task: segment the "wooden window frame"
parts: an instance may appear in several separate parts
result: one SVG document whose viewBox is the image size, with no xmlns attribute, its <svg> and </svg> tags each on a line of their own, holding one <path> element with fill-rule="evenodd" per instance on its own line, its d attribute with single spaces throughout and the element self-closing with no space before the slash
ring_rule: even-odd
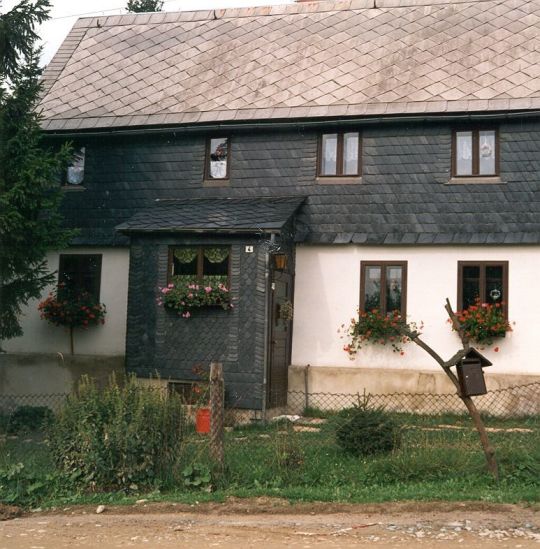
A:
<svg viewBox="0 0 540 549">
<path fill-rule="evenodd" d="M 227 135 L 211 135 L 206 138 L 205 155 L 204 181 L 229 181 L 230 177 L 231 153 L 231 137 Z M 225 177 L 221 178 L 211 177 L 210 163 L 211 162 L 210 155 L 211 139 L 227 139 L 227 160 L 226 173 Z"/>
<path fill-rule="evenodd" d="M 359 178 L 362 174 L 362 136 L 361 132 L 354 130 L 336 131 L 328 131 L 320 134 L 318 139 L 317 160 L 317 177 L 322 178 Z M 348 133 L 356 133 L 358 136 L 358 158 L 357 173 L 353 174 L 347 174 L 343 173 L 344 157 L 344 134 Z M 323 145 L 323 135 L 337 134 L 336 168 L 336 174 L 323 174 L 322 171 Z"/>
<path fill-rule="evenodd" d="M 382 305 L 386 303 L 386 268 L 390 266 L 398 266 L 402 268 L 402 284 L 401 307 L 401 317 L 405 319 L 407 314 L 407 261 L 400 260 L 402 261 L 361 261 L 360 268 L 360 311 L 365 313 L 365 279 L 366 267 L 375 266 L 381 268 L 381 284 L 380 307 L 381 314 L 389 314 Z"/>
<path fill-rule="evenodd" d="M 508 293 L 509 285 L 509 261 L 468 261 L 458 261 L 458 267 L 457 302 L 456 300 L 458 310 L 463 310 L 463 267 L 468 266 L 476 266 L 480 267 L 480 280 L 479 278 L 480 293 L 485 295 L 485 270 L 487 266 L 503 266 L 503 293 L 504 297 L 502 307 L 506 321 L 508 318 L 508 307 L 509 297 Z"/>
<path fill-rule="evenodd" d="M 68 169 L 73 166 L 73 162 L 68 163 L 68 165 L 62 170 L 60 180 L 60 185 L 63 190 L 85 190 L 84 183 L 85 183 L 86 175 L 87 153 L 88 149 L 87 145 L 82 145 L 74 148 L 74 155 L 82 151 L 83 159 L 84 157 L 83 177 L 81 183 L 74 184 L 68 182 Z"/>
<path fill-rule="evenodd" d="M 69 253 L 65 254 L 59 254 L 58 281 L 58 285 L 62 284 L 63 273 L 65 269 L 65 265 L 66 257 L 94 257 L 96 261 L 97 269 L 96 268 L 97 273 L 96 278 L 97 276 L 95 287 L 95 295 L 93 295 L 98 303 L 100 300 L 101 285 L 102 263 L 102 254 L 72 254 Z M 78 274 L 80 278 L 81 273 L 79 270 Z"/>
<path fill-rule="evenodd" d="M 167 283 L 172 283 L 173 273 L 172 275 L 174 256 L 174 250 L 178 248 L 197 248 L 197 274 L 195 275 L 198 281 L 202 281 L 203 276 L 204 260 L 203 251 L 207 248 L 214 248 L 219 247 L 226 248 L 229 250 L 227 274 L 227 287 L 230 287 L 231 273 L 231 257 L 232 251 L 231 246 L 217 244 L 215 245 L 175 245 L 169 246 L 168 255 Z"/>
<path fill-rule="evenodd" d="M 465 127 L 452 129 L 451 158 L 451 167 L 452 177 L 460 179 L 471 178 L 495 178 L 500 176 L 500 144 L 499 129 L 495 127 Z M 495 173 L 491 174 L 480 174 L 479 169 L 480 164 L 479 149 L 480 131 L 495 131 Z M 457 175 L 457 133 L 462 132 L 472 132 L 472 174 Z"/>
</svg>

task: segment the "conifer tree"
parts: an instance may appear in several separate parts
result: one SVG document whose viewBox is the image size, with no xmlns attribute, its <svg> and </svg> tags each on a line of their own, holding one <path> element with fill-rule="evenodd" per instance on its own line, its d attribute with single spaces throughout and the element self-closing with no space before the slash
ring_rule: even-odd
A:
<svg viewBox="0 0 540 549">
<path fill-rule="evenodd" d="M 134 13 L 149 12 L 158 12 L 162 11 L 163 4 L 163 0 L 128 0 L 127 6 L 127 10 Z"/>
<path fill-rule="evenodd" d="M 33 298 L 39 298 L 44 288 L 54 282 L 54 274 L 48 270 L 45 258 L 48 250 L 61 249 L 68 244 L 71 233 L 63 228 L 59 207 L 61 198 L 58 177 L 70 158 L 69 146 L 54 151 L 44 143 L 38 110 L 41 85 L 36 27 L 48 17 L 49 0 L 23 0 L 10 11 L 0 15 L 0 341 L 22 335 L 20 316 L 23 307 Z"/>
</svg>

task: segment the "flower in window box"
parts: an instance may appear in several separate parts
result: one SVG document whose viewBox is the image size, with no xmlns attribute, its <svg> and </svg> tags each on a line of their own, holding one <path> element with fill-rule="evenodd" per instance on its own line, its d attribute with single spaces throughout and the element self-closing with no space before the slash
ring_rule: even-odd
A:
<svg viewBox="0 0 540 549">
<path fill-rule="evenodd" d="M 506 332 L 512 331 L 510 322 L 506 319 L 502 302 L 493 303 L 483 303 L 478 297 L 474 304 L 463 310 L 456 312 L 456 316 L 465 335 L 471 340 L 479 344 L 490 345 L 497 339 L 505 336 Z M 457 329 L 452 325 L 453 330 Z"/>
<path fill-rule="evenodd" d="M 180 316 L 184 318 L 190 318 L 194 309 L 212 306 L 219 306 L 225 310 L 232 309 L 233 307 L 229 290 L 224 284 L 220 283 L 214 286 L 185 282 L 183 283 L 171 283 L 166 286 L 159 289 L 158 303 L 166 308 L 175 312 Z"/>
<path fill-rule="evenodd" d="M 385 314 L 377 309 L 373 309 L 369 311 L 359 312 L 359 318 L 352 318 L 349 326 L 345 331 L 346 335 L 349 339 L 349 343 L 342 348 L 352 360 L 355 357 L 358 350 L 368 344 L 384 345 L 388 344 L 392 347 L 393 351 L 401 355 L 405 354 L 401 346 L 411 340 L 407 336 L 403 335 L 401 329 L 404 326 L 414 331 L 418 329 L 417 325 L 411 322 L 407 324 L 399 311 L 395 310 L 390 313 Z"/>
</svg>

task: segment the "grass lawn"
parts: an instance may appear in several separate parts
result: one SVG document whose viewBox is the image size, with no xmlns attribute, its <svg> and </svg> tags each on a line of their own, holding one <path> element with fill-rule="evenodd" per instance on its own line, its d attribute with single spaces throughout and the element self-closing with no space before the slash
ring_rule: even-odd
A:
<svg viewBox="0 0 540 549">
<path fill-rule="evenodd" d="M 494 502 L 540 502 L 540 418 L 518 419 L 487 419 L 491 441 L 496 449 L 501 478 L 498 484 L 485 472 L 485 461 L 476 433 L 468 416 L 420 416 L 403 414 L 396 416 L 403 428 L 402 447 L 385 456 L 358 458 L 345 454 L 335 443 L 332 417 L 325 423 L 307 424 L 311 430 L 295 430 L 291 424 L 276 424 L 238 428 L 226 433 L 226 472 L 209 483 L 204 479 L 209 463 L 206 437 L 191 432 L 187 437 L 177 470 L 157 487 L 144 489 L 130 495 L 122 493 L 92 494 L 77 491 L 69 480 L 56 473 L 43 438 L 38 435 L 0 438 L 0 501 L 28 506 L 47 506 L 71 503 L 99 502 L 128 503 L 141 498 L 187 502 L 221 500 L 228 496 L 275 496 L 297 501 L 376 502 L 407 500 L 478 500 Z M 188 465 L 195 465 L 192 471 L 182 475 Z M 186 487 L 185 480 L 201 486 Z"/>
</svg>

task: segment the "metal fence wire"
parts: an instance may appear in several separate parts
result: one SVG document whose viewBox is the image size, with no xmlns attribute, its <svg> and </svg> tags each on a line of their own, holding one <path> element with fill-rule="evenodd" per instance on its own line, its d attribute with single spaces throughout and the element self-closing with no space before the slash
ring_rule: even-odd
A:
<svg viewBox="0 0 540 549">
<path fill-rule="evenodd" d="M 227 428 L 255 421 L 261 423 L 281 415 L 292 415 L 305 417 L 305 419 L 325 417 L 344 408 L 361 405 L 370 408 L 381 408 L 388 412 L 413 414 L 421 416 L 433 416 L 445 414 L 466 414 L 466 409 L 457 394 L 411 393 L 373 394 L 364 391 L 350 394 L 310 393 L 292 391 L 287 394 L 287 403 L 280 407 L 268 409 L 264 414 L 260 411 L 245 410 L 225 401 L 224 424 Z M 540 382 L 493 390 L 482 396 L 474 397 L 475 402 L 482 415 L 505 418 L 540 417 Z M 32 417 L 32 412 L 39 417 L 39 410 L 47 409 L 53 412 L 60 410 L 69 394 L 0 394 L 0 431 L 5 430 L 13 415 L 26 415 Z M 197 405 L 190 404 L 187 416 L 193 418 Z M 223 396 L 223 391 L 214 394 Z"/>
<path fill-rule="evenodd" d="M 365 391 L 353 394 L 309 393 L 299 392 L 289 392 L 286 409 L 288 413 L 303 415 L 317 415 L 317 412 L 330 412 L 354 406 L 363 405 L 372 408 L 381 408 L 388 412 L 411 413 L 422 415 L 437 415 L 449 413 L 466 413 L 465 406 L 457 394 L 409 393 L 372 394 Z M 483 415 L 509 418 L 540 415 L 540 381 L 528 384 L 493 390 L 484 395 L 473 397 L 477 407 Z"/>
</svg>

